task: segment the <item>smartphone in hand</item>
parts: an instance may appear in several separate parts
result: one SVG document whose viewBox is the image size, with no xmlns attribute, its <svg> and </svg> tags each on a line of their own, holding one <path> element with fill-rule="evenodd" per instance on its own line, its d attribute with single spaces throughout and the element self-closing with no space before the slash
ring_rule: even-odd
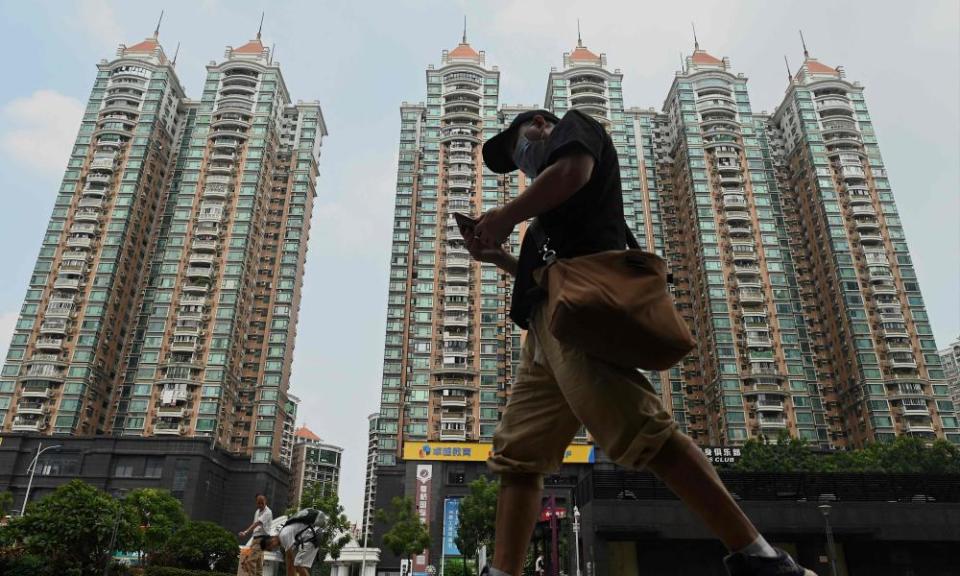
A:
<svg viewBox="0 0 960 576">
<path fill-rule="evenodd" d="M 453 215 L 458 226 L 462 237 L 466 238 L 472 234 L 477 222 L 474 218 L 462 213 L 454 212 Z"/>
</svg>

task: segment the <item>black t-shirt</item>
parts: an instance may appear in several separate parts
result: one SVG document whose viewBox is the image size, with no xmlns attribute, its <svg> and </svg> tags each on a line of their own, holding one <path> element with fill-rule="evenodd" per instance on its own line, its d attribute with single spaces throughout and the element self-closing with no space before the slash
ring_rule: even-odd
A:
<svg viewBox="0 0 960 576">
<path fill-rule="evenodd" d="M 554 127 L 547 142 L 547 154 L 541 172 L 565 155 L 586 152 L 594 158 L 593 171 L 587 183 L 563 204 L 537 217 L 526 232 L 521 247 L 514 287 L 510 317 L 516 324 L 525 329 L 534 306 L 545 296 L 533 279 L 532 272 L 544 264 L 540 251 L 543 238 L 549 239 L 549 246 L 560 259 L 625 248 L 626 238 L 619 164 L 616 150 L 610 137 L 601 124 L 591 117 L 573 109 Z"/>
</svg>

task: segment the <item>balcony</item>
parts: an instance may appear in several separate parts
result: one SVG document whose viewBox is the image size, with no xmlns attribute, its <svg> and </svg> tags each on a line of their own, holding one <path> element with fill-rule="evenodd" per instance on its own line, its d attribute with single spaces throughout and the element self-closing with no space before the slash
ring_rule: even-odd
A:
<svg viewBox="0 0 960 576">
<path fill-rule="evenodd" d="M 769 399 L 762 396 L 756 401 L 756 409 L 760 412 L 778 412 L 782 413 L 784 410 L 784 405 L 782 399 L 778 398 L 774 399 Z"/>
<path fill-rule="evenodd" d="M 903 423 L 903 431 L 906 433 L 916 433 L 924 435 L 928 435 L 936 432 L 931 422 L 915 422 L 907 421 Z"/>
<path fill-rule="evenodd" d="M 736 292 L 740 297 L 740 301 L 746 304 L 760 304 L 765 300 L 765 296 L 762 290 L 754 290 L 747 288 L 741 288 Z"/>
<path fill-rule="evenodd" d="M 96 234 L 97 230 L 97 226 L 94 224 L 85 223 L 83 224 L 76 223 L 71 226 L 70 230 L 70 234 L 85 234 L 92 235 Z"/>
<path fill-rule="evenodd" d="M 909 398 L 901 400 L 901 408 L 903 416 L 914 416 L 929 417 L 929 409 L 927 405 L 926 400 L 918 398 Z"/>
<path fill-rule="evenodd" d="M 195 352 L 197 347 L 197 339 L 181 339 L 175 336 L 175 340 L 172 342 L 170 347 L 171 351 L 182 352 Z"/>
<path fill-rule="evenodd" d="M 208 253 L 196 252 L 191 252 L 188 258 L 190 264 L 200 263 L 207 264 L 213 264 L 217 259 L 216 255 Z"/>
<path fill-rule="evenodd" d="M 855 216 L 860 215 L 876 217 L 876 212 L 872 204 L 858 205 L 852 205 L 850 211 Z M 869 201 L 869 198 L 866 199 Z M 852 203 L 852 197 L 851 200 Z"/>
<path fill-rule="evenodd" d="M 874 232 L 872 231 L 869 232 L 865 231 L 859 233 L 859 238 L 862 244 L 872 245 L 881 244 L 883 243 L 883 238 L 879 231 Z"/>
<path fill-rule="evenodd" d="M 448 269 L 455 268 L 468 268 L 470 265 L 470 259 L 465 257 L 457 256 L 452 256 L 448 255 L 445 260 L 445 265 Z"/>
<path fill-rule="evenodd" d="M 212 144 L 215 148 L 228 149 L 232 150 L 236 149 L 239 144 L 239 140 L 223 138 L 213 139 Z"/>
<path fill-rule="evenodd" d="M 100 184 L 105 186 L 109 186 L 113 177 L 109 174 L 97 173 L 90 173 L 87 175 L 86 182 L 89 184 Z"/>
<path fill-rule="evenodd" d="M 43 333 L 49 333 L 65 335 L 67 330 L 67 321 L 62 319 L 45 319 L 41 325 L 40 332 Z"/>
<path fill-rule="evenodd" d="M 218 246 L 217 241 L 213 240 L 206 240 L 194 239 L 191 244 L 191 248 L 193 251 L 214 252 L 216 251 Z"/>
<path fill-rule="evenodd" d="M 852 115 L 853 109 L 852 105 L 846 99 L 832 98 L 826 98 L 818 101 L 817 100 L 816 107 L 818 111 L 828 114 L 834 112 L 846 113 L 847 116 Z"/>
<path fill-rule="evenodd" d="M 182 289 L 184 293 L 199 294 L 206 294 L 209 290 L 209 285 L 203 284 L 191 284 L 189 283 L 184 285 Z"/>
<path fill-rule="evenodd" d="M 730 223 L 739 222 L 750 222 L 750 214 L 745 211 L 729 211 L 729 210 L 725 212 L 726 221 Z"/>
<path fill-rule="evenodd" d="M 54 286 L 55 289 L 64 290 L 80 290 L 81 278 L 76 278 L 59 276 L 55 279 Z"/>
<path fill-rule="evenodd" d="M 752 236 L 752 229 L 750 226 L 737 223 L 732 223 L 728 225 L 728 231 L 731 236 L 743 237 L 746 236 Z"/>
<path fill-rule="evenodd" d="M 206 209 L 199 212 L 198 217 L 199 222 L 218 222 L 222 221 L 225 212 L 221 209 Z"/>
<path fill-rule="evenodd" d="M 466 407 L 467 402 L 466 397 L 462 396 L 441 396 L 440 403 L 441 407 L 459 407 L 461 408 Z"/>
<path fill-rule="evenodd" d="M 852 179 L 861 180 L 865 179 L 865 173 L 863 169 L 859 167 L 853 166 L 841 166 L 840 171 L 840 176 L 845 179 Z"/>
<path fill-rule="evenodd" d="M 93 239 L 89 237 L 85 236 L 72 236 L 67 239 L 66 244 L 68 247 L 75 248 L 90 248 L 93 243 Z"/>
<path fill-rule="evenodd" d="M 468 326 L 470 317 L 467 315 L 448 315 L 443 317 L 443 325 L 456 327 L 457 326 L 464 327 Z"/>
<path fill-rule="evenodd" d="M 84 208 L 77 210 L 74 214 L 74 222 L 98 222 L 101 216 L 101 212 L 97 209 Z"/>
<path fill-rule="evenodd" d="M 25 417 L 19 415 L 13 420 L 12 427 L 12 431 L 31 432 L 40 431 L 46 428 L 47 423 L 47 419 L 41 416 L 29 415 Z"/>
<path fill-rule="evenodd" d="M 742 275 L 758 275 L 760 272 L 760 266 L 753 264 L 734 264 L 734 273 L 739 276 Z"/>
<path fill-rule="evenodd" d="M 35 401 L 24 399 L 17 406 L 17 414 L 43 415 L 44 414 L 49 413 L 49 407 L 45 401 Z"/>
<path fill-rule="evenodd" d="M 787 420 L 783 417 L 774 417 L 766 416 L 761 413 L 757 418 L 757 423 L 761 429 L 765 428 L 774 429 L 783 429 L 787 428 L 788 424 Z"/>
<path fill-rule="evenodd" d="M 39 350 L 58 351 L 62 349 L 63 343 L 63 339 L 51 338 L 46 338 L 40 337 L 35 342 L 35 348 Z"/>
<path fill-rule="evenodd" d="M 467 284 L 469 281 L 469 275 L 467 271 L 448 270 L 445 275 L 445 279 L 448 284 Z"/>
<path fill-rule="evenodd" d="M 24 383 L 21 393 L 21 398 L 49 398 L 54 393 L 49 382 L 33 382 Z"/>
<path fill-rule="evenodd" d="M 729 210 L 744 209 L 748 206 L 747 205 L 745 197 L 741 195 L 731 194 L 724 194 L 723 199 L 723 204 L 724 208 Z"/>
<path fill-rule="evenodd" d="M 440 430 L 440 441 L 466 441 L 466 430 Z"/>
<path fill-rule="evenodd" d="M 916 369 L 918 365 L 915 358 L 912 353 L 892 353 L 889 355 L 890 367 L 894 369 Z"/>
<path fill-rule="evenodd" d="M 702 98 L 697 101 L 697 110 L 702 113 L 714 110 L 728 111 L 736 113 L 737 109 L 736 105 L 732 100 L 722 99 L 714 97 Z"/>
<path fill-rule="evenodd" d="M 903 352 L 913 354 L 913 349 L 912 345 L 909 340 L 891 340 L 886 343 L 886 347 L 889 352 Z"/>
<path fill-rule="evenodd" d="M 45 317 L 69 317 L 73 312 L 73 305 L 72 301 L 69 300 L 65 301 L 50 301 L 45 311 Z"/>
<path fill-rule="evenodd" d="M 879 223 L 876 218 L 864 217 L 854 219 L 854 225 L 858 232 L 870 234 L 879 230 Z"/>
<path fill-rule="evenodd" d="M 469 296 L 469 287 L 465 286 L 448 286 L 444 289 L 444 293 L 451 296 L 455 295 L 460 296 Z"/>
<path fill-rule="evenodd" d="M 770 348 L 773 344 L 773 340 L 768 336 L 748 336 L 746 339 L 746 343 L 749 348 Z"/>
<path fill-rule="evenodd" d="M 173 418 L 178 419 L 187 416 L 187 410 L 182 407 L 164 407 L 162 406 L 157 408 L 156 415 L 161 418 Z"/>
<path fill-rule="evenodd" d="M 155 425 L 153 431 L 155 435 L 181 435 L 186 429 L 186 428 L 175 423 L 165 424 L 161 422 Z"/>
<path fill-rule="evenodd" d="M 188 267 L 186 271 L 187 277 L 192 278 L 197 278 L 208 279 L 212 278 L 213 274 L 213 267 Z"/>
<path fill-rule="evenodd" d="M 115 159 L 115 155 L 113 156 L 105 157 L 101 157 L 95 156 L 89 165 L 91 169 L 99 170 L 103 170 L 112 172 L 114 169 Z"/>
<path fill-rule="evenodd" d="M 851 207 L 864 207 L 869 206 L 871 209 L 871 213 L 875 213 L 872 209 L 872 198 L 868 192 L 860 193 L 850 192 L 848 196 Z"/>
<path fill-rule="evenodd" d="M 868 276 L 871 282 L 883 282 L 890 281 L 893 277 L 892 272 L 888 268 L 877 266 L 870 266 L 868 269 Z"/>
</svg>

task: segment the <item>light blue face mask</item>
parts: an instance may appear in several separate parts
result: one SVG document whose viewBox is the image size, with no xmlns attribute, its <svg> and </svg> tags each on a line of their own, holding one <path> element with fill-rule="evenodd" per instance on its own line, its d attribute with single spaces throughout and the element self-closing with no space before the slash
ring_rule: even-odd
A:
<svg viewBox="0 0 960 576">
<path fill-rule="evenodd" d="M 524 174 L 530 178 L 536 177 L 541 166 L 545 160 L 546 144 L 544 140 L 529 141 L 522 133 L 518 135 L 517 144 L 513 157 L 514 161 L 518 167 Z"/>
</svg>

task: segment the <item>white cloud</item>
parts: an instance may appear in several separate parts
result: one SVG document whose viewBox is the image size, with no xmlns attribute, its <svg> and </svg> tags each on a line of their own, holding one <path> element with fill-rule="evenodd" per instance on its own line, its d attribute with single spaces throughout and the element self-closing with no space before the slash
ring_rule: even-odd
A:
<svg viewBox="0 0 960 576">
<path fill-rule="evenodd" d="M 76 23 L 95 43 L 110 46 L 114 46 L 120 42 L 123 37 L 123 31 L 116 18 L 113 8 L 107 0 L 80 0 L 76 5 Z"/>
<path fill-rule="evenodd" d="M 0 358 L 5 358 L 14 330 L 18 316 L 18 312 L 6 312 L 4 313 L 0 313 Z"/>
<path fill-rule="evenodd" d="M 41 171 L 52 171 L 55 175 L 64 169 L 83 113 L 83 104 L 77 100 L 52 90 L 38 90 L 29 96 L 12 100 L 0 108 L 0 114 L 7 128 L 0 136 L 0 148 L 22 165 Z"/>
</svg>

